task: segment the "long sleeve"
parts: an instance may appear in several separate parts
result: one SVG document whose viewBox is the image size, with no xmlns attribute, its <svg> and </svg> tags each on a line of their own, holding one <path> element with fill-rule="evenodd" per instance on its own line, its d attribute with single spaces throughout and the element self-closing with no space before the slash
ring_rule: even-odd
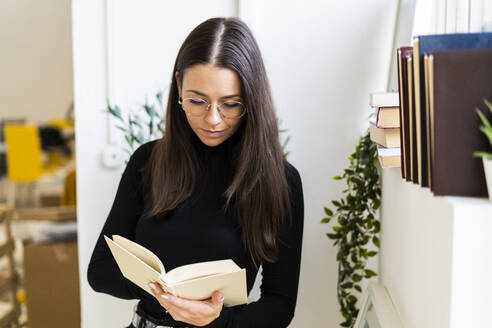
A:
<svg viewBox="0 0 492 328">
<path fill-rule="evenodd" d="M 261 296 L 259 300 L 250 304 L 233 307 L 224 307 L 219 318 L 204 327 L 211 328 L 286 328 L 293 318 L 296 304 L 300 269 L 302 244 L 304 212 L 302 184 L 298 171 L 288 163 L 287 172 L 287 179 L 290 185 L 292 210 L 293 210 L 292 225 L 281 233 L 278 244 L 279 248 L 279 260 L 274 263 L 267 263 L 263 264 L 261 291 Z"/>
<path fill-rule="evenodd" d="M 140 185 L 141 179 L 138 170 L 140 167 L 145 150 L 142 145 L 132 154 L 122 175 L 112 207 L 96 243 L 90 262 L 88 266 L 87 277 L 89 284 L 95 291 L 109 294 L 124 299 L 134 299 L 143 297 L 142 290 L 136 285 L 124 278 L 104 239 L 104 235 L 110 236 L 116 234 L 123 236 L 134 241 L 136 223 L 142 212 L 143 207 L 142 192 Z"/>
</svg>

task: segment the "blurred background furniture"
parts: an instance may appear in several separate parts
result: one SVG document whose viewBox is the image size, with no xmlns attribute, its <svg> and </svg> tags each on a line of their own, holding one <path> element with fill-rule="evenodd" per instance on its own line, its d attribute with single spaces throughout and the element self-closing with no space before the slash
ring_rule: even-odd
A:
<svg viewBox="0 0 492 328">
<path fill-rule="evenodd" d="M 26 124 L 23 119 L 0 120 L 0 226 L 5 227 L 5 233 L 0 232 L 0 327 L 72 327 L 74 322 L 80 322 L 80 307 L 76 220 L 76 181 L 73 121 L 63 118 L 53 118 L 42 124 Z M 56 323 L 51 322 L 56 315 Z"/>
<path fill-rule="evenodd" d="M 75 323 L 80 322 L 80 301 L 76 222 L 76 206 L 53 206 L 51 207 L 25 208 L 15 210 L 13 216 L 13 236 L 20 242 L 18 247 L 22 249 L 22 278 L 25 295 L 25 301 L 27 316 L 27 327 L 32 328 L 41 328 L 48 327 L 53 328 L 72 327 Z"/>
<path fill-rule="evenodd" d="M 75 205 L 75 171 L 73 122 L 59 118 L 53 118 L 43 125 L 26 124 L 19 120 L 6 120 L 0 121 L 2 131 L 0 145 L 0 154 L 4 155 L 0 159 L 0 189 L 0 202 L 3 195 L 6 202 L 14 208 L 25 208 L 43 206 Z M 3 172 L 7 179 L 2 179 L 2 158 L 4 162 Z"/>
<path fill-rule="evenodd" d="M 0 327 L 21 327 L 19 319 L 21 311 L 17 298 L 18 276 L 15 270 L 14 255 L 13 257 L 14 247 L 14 241 L 11 232 L 10 227 L 12 216 L 12 209 L 8 206 L 4 204 L 0 204 L 0 227 L 2 231 L 0 248 Z"/>
</svg>

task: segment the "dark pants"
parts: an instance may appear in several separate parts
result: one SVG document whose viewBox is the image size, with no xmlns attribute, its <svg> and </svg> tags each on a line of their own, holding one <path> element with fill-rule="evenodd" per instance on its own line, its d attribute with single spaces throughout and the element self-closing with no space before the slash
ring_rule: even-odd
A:
<svg viewBox="0 0 492 328">
<path fill-rule="evenodd" d="M 158 319 L 151 316 L 146 313 L 145 312 L 141 306 L 140 301 L 137 306 L 137 313 L 140 317 L 156 323 L 160 325 L 177 327 L 181 327 L 183 326 L 179 324 L 175 326 L 175 321 L 171 319 Z M 133 323 L 130 323 L 128 327 L 125 328 L 138 328 L 133 325 Z M 144 326 L 143 322 L 142 324 L 142 328 Z"/>
</svg>

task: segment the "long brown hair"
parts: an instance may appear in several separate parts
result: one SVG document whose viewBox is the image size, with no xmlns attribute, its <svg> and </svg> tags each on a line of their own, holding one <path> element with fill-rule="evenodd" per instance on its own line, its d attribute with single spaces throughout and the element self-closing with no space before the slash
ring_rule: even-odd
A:
<svg viewBox="0 0 492 328">
<path fill-rule="evenodd" d="M 278 124 L 274 110 L 269 84 L 259 48 L 250 30 L 244 22 L 237 18 L 212 18 L 200 24 L 188 36 L 182 45 L 177 56 L 173 71 L 165 119 L 165 127 L 162 138 L 158 140 L 143 172 L 145 180 L 151 185 L 153 202 L 152 207 L 145 216 L 165 215 L 190 196 L 195 186 L 198 172 L 198 155 L 193 144 L 196 139 L 178 102 L 178 89 L 175 77 L 176 71 L 181 82 L 186 69 L 197 64 L 209 64 L 234 70 L 238 74 L 241 84 L 241 92 L 246 112 L 240 127 L 232 137 L 239 139 L 230 159 L 230 175 L 224 196 L 226 200 L 225 209 L 232 208 L 241 228 L 242 240 L 250 256 L 256 265 L 264 261 L 275 262 L 278 258 L 276 240 L 282 227 L 290 221 L 291 211 L 290 200 L 285 168 L 285 157 L 279 142 Z"/>
</svg>

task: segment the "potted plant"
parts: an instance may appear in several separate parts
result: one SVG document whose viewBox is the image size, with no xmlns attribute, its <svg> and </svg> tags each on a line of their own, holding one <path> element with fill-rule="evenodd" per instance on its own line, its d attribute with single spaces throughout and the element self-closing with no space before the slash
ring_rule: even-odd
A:
<svg viewBox="0 0 492 328">
<path fill-rule="evenodd" d="M 489 141 L 491 148 L 491 152 L 487 152 L 481 151 L 473 153 L 475 157 L 482 157 L 483 163 L 488 192 L 489 200 L 492 201 L 492 125 L 482 112 L 477 108 L 476 110 L 483 124 L 480 126 L 480 130 L 485 134 Z M 492 115 L 492 104 L 484 98 L 484 101 L 488 108 Z"/>
<path fill-rule="evenodd" d="M 329 239 L 333 240 L 333 244 L 338 247 L 337 257 L 338 267 L 337 297 L 344 320 L 339 326 L 344 327 L 353 327 L 359 311 L 357 306 L 358 296 L 362 291 L 361 282 L 365 279 L 370 279 L 378 274 L 368 267 L 368 259 L 377 255 L 380 244 L 379 238 L 380 224 L 377 213 L 381 203 L 381 187 L 377 147 L 371 140 L 369 130 L 365 135 L 360 138 L 354 152 L 349 156 L 349 166 L 345 169 L 343 174 L 333 177 L 334 180 L 345 180 L 347 188 L 342 191 L 343 197 L 338 200 L 332 200 L 334 210 L 324 206 L 326 217 L 320 221 L 324 224 L 335 221 L 336 225 L 332 226 L 333 232 L 326 234 Z"/>
</svg>

